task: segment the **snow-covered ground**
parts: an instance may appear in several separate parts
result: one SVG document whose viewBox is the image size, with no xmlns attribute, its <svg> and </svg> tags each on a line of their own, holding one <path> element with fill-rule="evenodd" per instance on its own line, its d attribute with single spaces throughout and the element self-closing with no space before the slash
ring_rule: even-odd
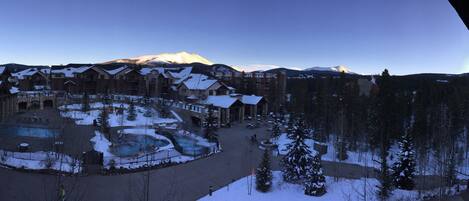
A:
<svg viewBox="0 0 469 201">
<path fill-rule="evenodd" d="M 378 160 L 378 156 L 370 152 L 365 152 L 359 153 L 357 152 L 347 151 L 348 158 L 345 160 L 340 162 L 352 164 L 356 164 L 366 166 L 378 168 L 380 165 L 372 161 L 374 160 Z M 293 141 L 287 137 L 286 133 L 282 133 L 276 142 L 278 145 L 280 155 L 284 155 L 288 152 L 287 145 Z M 320 158 L 325 161 L 338 161 L 335 153 L 336 153 L 334 145 L 331 141 L 330 143 L 327 143 L 327 153 Z M 314 155 L 317 153 L 313 147 L 315 141 L 311 139 L 307 139 L 305 142 L 310 148 L 311 153 Z M 391 149 L 391 153 L 392 151 L 397 149 L 394 145 Z M 393 160 L 388 160 L 391 161 Z"/>
<path fill-rule="evenodd" d="M 178 120 L 171 118 L 163 118 L 159 117 L 158 113 L 152 109 L 153 117 L 145 117 L 143 114 L 145 113 L 146 109 L 140 106 L 135 106 L 137 115 L 135 120 L 131 121 L 127 120 L 128 112 L 126 109 L 130 105 L 123 103 L 114 103 L 111 105 L 115 108 L 118 108 L 122 105 L 125 109 L 123 115 L 117 114 L 116 110 L 109 114 L 109 124 L 111 127 L 124 126 L 141 126 L 157 124 L 166 123 L 174 123 L 178 121 Z M 73 104 L 65 106 L 60 106 L 59 109 L 62 110 L 60 113 L 62 117 L 74 119 L 76 124 L 81 125 L 93 125 L 93 120 L 97 120 L 103 106 L 102 102 L 96 102 L 94 103 L 90 103 L 90 111 L 86 112 L 81 111 L 81 104 Z"/>
<path fill-rule="evenodd" d="M 190 161 L 195 159 L 198 157 L 187 156 L 183 155 L 175 149 L 171 141 L 167 138 L 154 132 L 154 129 L 144 128 L 139 128 L 135 128 L 123 129 L 121 132 L 125 134 L 138 135 L 146 135 L 161 140 L 165 140 L 170 143 L 163 147 L 159 147 L 156 151 L 149 154 L 130 157 L 123 157 L 117 156 L 110 151 L 111 142 L 101 133 L 99 131 L 95 131 L 95 136 L 90 140 L 93 144 L 95 150 L 103 153 L 104 159 L 104 167 L 109 169 L 112 165 L 117 168 L 122 168 L 133 169 L 143 167 L 147 165 L 152 166 L 157 165 L 163 162 L 167 162 L 169 160 L 174 163 L 180 163 Z M 189 132 L 185 132 L 181 130 L 181 135 L 183 134 L 196 140 L 198 145 L 209 147 L 213 151 L 218 149 L 215 149 L 216 144 L 208 142 L 206 139 Z"/>
<path fill-rule="evenodd" d="M 273 183 L 271 191 L 264 193 L 258 192 L 255 188 L 255 176 L 250 176 L 242 178 L 214 192 L 211 196 L 207 195 L 198 201 L 282 201 L 286 200 L 291 201 L 360 201 L 364 200 L 369 201 L 377 201 L 376 194 L 376 186 L 379 182 L 375 179 L 340 179 L 336 181 L 331 177 L 326 177 L 326 187 L 327 193 L 320 197 L 316 197 L 304 195 L 303 189 L 303 185 L 287 183 L 283 181 L 280 171 L 273 171 Z M 391 201 L 404 200 L 410 200 L 415 201 L 420 200 L 417 191 L 394 190 L 389 200 Z M 431 191 L 425 192 L 425 194 L 434 193 Z M 366 191 L 366 199 L 364 199 L 364 191 Z M 251 193 L 249 194 L 249 188 Z"/>
<path fill-rule="evenodd" d="M 50 169 L 59 171 L 63 172 L 74 173 L 78 173 L 81 171 L 80 162 L 67 155 L 63 154 L 59 154 L 54 152 L 46 152 L 42 151 L 36 152 L 6 152 L 0 149 L 0 165 L 3 165 L 11 167 L 28 169 L 33 170 L 45 170 Z"/>
<path fill-rule="evenodd" d="M 348 158 L 340 162 L 359 165 L 364 166 L 379 168 L 379 163 L 374 161 L 379 161 L 379 155 L 370 151 L 357 152 L 355 151 L 347 151 Z M 427 164 L 420 164 L 419 161 L 416 161 L 416 174 L 421 175 L 438 175 L 441 173 L 437 165 L 427 165 L 430 164 L 439 164 L 430 152 L 429 155 Z M 335 146 L 333 142 L 328 142 L 327 145 L 328 149 L 326 154 L 321 157 L 322 161 L 335 161 L 339 162 L 336 154 Z M 292 141 L 287 137 L 286 133 L 282 133 L 279 137 L 276 142 L 278 145 L 280 155 L 285 155 L 287 152 L 286 146 Z M 398 159 L 398 155 L 399 150 L 398 145 L 395 144 L 391 146 L 389 153 L 388 160 L 389 165 L 391 165 Z M 464 160 L 462 164 L 457 167 L 458 171 L 469 175 L 469 160 Z M 307 139 L 305 143 L 309 146 L 312 153 L 314 156 L 317 152 L 313 148 L 315 141 L 311 139 Z M 457 177 L 460 179 L 465 179 L 469 178 L 469 177 L 458 173 Z"/>
</svg>

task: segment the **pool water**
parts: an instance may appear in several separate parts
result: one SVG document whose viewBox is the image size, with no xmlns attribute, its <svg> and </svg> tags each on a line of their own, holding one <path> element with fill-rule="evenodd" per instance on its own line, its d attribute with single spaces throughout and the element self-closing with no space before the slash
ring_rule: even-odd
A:
<svg viewBox="0 0 469 201">
<path fill-rule="evenodd" d="M 201 155 L 206 154 L 210 151 L 209 150 L 207 147 L 200 145 L 196 144 L 197 142 L 197 140 L 186 136 L 174 135 L 174 138 L 176 142 L 181 148 L 183 150 L 179 150 L 183 153 L 181 154 L 192 156 L 197 156 Z"/>
<path fill-rule="evenodd" d="M 55 129 L 44 128 L 30 127 L 10 126 L 0 126 L 0 134 L 5 135 L 13 135 L 25 137 L 47 138 L 51 138 L 56 137 L 60 134 L 59 130 Z"/>
<path fill-rule="evenodd" d="M 121 140 L 123 142 L 118 144 L 111 148 L 111 152 L 118 156 L 125 157 L 131 156 L 135 156 L 141 153 L 154 151 L 157 147 L 163 147 L 169 145 L 169 142 L 166 140 L 162 140 L 154 138 L 149 136 L 139 135 L 134 135 L 126 134 L 126 136 L 125 134 Z"/>
</svg>

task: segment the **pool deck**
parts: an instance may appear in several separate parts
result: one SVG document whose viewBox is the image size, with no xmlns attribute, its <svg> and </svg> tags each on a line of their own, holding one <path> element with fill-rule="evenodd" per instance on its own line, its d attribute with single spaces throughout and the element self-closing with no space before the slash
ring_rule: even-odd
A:
<svg viewBox="0 0 469 201">
<path fill-rule="evenodd" d="M 57 109 L 48 109 L 44 110 L 35 110 L 19 113 L 13 116 L 2 124 L 19 126 L 47 128 L 58 129 L 61 134 L 56 138 L 42 138 L 19 136 L 6 133 L 0 133 L 0 149 L 11 151 L 17 151 L 17 145 L 24 142 L 28 143 L 30 146 L 30 151 L 34 152 L 39 151 L 53 151 L 53 145 L 55 141 L 62 141 L 64 144 L 63 153 L 73 156 L 80 156 L 84 151 L 88 151 L 92 149 L 89 140 L 94 134 L 94 128 L 91 126 L 87 126 L 75 125 L 72 121 L 62 118 Z M 30 119 L 37 119 L 39 118 L 42 120 L 32 120 Z"/>
</svg>

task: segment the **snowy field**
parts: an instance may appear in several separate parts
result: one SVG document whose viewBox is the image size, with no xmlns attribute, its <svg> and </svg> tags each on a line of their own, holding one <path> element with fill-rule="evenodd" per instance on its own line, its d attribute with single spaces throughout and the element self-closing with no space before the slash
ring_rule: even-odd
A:
<svg viewBox="0 0 469 201">
<path fill-rule="evenodd" d="M 1 165 L 18 168 L 22 168 L 32 170 L 45 170 L 50 169 L 59 171 L 63 172 L 74 173 L 79 173 L 81 170 L 79 161 L 74 159 L 67 155 L 62 154 L 58 154 L 54 152 L 46 152 L 42 151 L 36 152 L 6 152 L 0 149 L 0 156 L 1 154 L 0 163 Z"/>
<path fill-rule="evenodd" d="M 163 118 L 159 117 L 158 113 L 152 109 L 153 117 L 145 117 L 143 114 L 145 113 L 146 109 L 140 106 L 135 105 L 136 113 L 136 120 L 132 121 L 127 120 L 128 112 L 126 109 L 130 105 L 123 103 L 125 104 L 118 103 L 114 103 L 111 105 L 115 108 L 119 108 L 122 105 L 124 109 L 124 114 L 122 115 L 113 112 L 109 114 L 109 124 L 111 127 L 124 126 L 141 126 L 157 124 L 166 123 L 175 123 L 179 120 L 171 118 Z M 90 103 L 90 111 L 86 112 L 81 111 L 81 104 L 73 104 L 59 107 L 61 116 L 64 117 L 74 119 L 76 124 L 81 125 L 93 125 L 93 120 L 98 119 L 100 113 L 103 106 L 102 102 L 96 102 L 94 103 Z"/>
<path fill-rule="evenodd" d="M 271 191 L 266 193 L 258 192 L 255 188 L 255 176 L 249 176 L 238 180 L 214 192 L 212 196 L 207 195 L 198 201 L 287 201 L 364 201 L 375 201 L 379 200 L 375 197 L 376 186 L 379 182 L 375 179 L 340 179 L 336 181 L 331 177 L 326 177 L 326 187 L 327 193 L 320 197 L 316 197 L 304 195 L 303 189 L 302 185 L 287 183 L 283 181 L 280 171 L 273 171 L 273 183 Z M 420 200 L 417 191 L 394 190 L 389 200 L 392 201 L 404 200 L 415 201 Z M 427 194 L 436 192 L 436 189 L 434 192 L 430 191 L 423 193 Z M 251 188 L 251 194 L 248 193 L 250 186 Z M 364 197 L 365 193 L 364 192 L 366 188 L 366 200 Z"/>
</svg>

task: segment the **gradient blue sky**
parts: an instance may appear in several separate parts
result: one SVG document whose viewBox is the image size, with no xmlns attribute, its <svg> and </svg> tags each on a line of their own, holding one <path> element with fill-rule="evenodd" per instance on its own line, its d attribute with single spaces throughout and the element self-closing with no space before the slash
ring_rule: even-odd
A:
<svg viewBox="0 0 469 201">
<path fill-rule="evenodd" d="M 300 0 L 195 0 L 191 1 L 171 0 L 164 1 L 104 0 L 0 0 L 0 63 L 49 64 L 56 64 L 101 62 L 119 58 L 125 58 L 148 54 L 184 51 L 197 53 L 214 62 L 242 66 L 257 64 L 269 64 L 282 66 L 303 68 L 317 66 L 345 65 L 359 73 L 377 73 L 388 67 L 392 74 L 404 74 L 420 72 L 441 72 L 452 73 L 469 72 L 469 32 L 447 0 Z"/>
</svg>

